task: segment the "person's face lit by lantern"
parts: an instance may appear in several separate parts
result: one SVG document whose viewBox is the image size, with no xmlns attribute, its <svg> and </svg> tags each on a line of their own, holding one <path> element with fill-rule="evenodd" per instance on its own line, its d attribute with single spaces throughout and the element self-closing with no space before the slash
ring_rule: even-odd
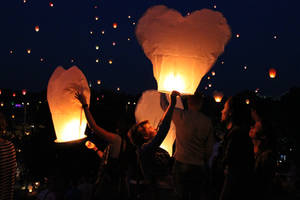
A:
<svg viewBox="0 0 300 200">
<path fill-rule="evenodd" d="M 222 111 L 221 112 L 221 122 L 224 122 L 228 120 L 230 115 L 229 108 L 229 103 L 227 100 Z"/>
<path fill-rule="evenodd" d="M 258 132 L 262 131 L 262 124 L 260 120 L 259 121 L 255 121 L 255 122 L 254 126 L 251 127 L 249 131 L 249 137 L 253 139 L 256 137 L 257 133 L 260 133 Z"/>
<path fill-rule="evenodd" d="M 146 123 L 138 127 L 137 131 L 142 134 L 144 139 L 147 141 L 151 139 L 157 134 L 156 130 L 152 127 L 150 123 Z"/>
</svg>

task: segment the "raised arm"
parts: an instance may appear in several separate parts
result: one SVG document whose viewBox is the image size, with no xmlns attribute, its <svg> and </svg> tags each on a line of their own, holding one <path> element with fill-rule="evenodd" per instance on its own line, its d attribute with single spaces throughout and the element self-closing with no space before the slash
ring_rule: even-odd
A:
<svg viewBox="0 0 300 200">
<path fill-rule="evenodd" d="M 110 143 L 115 143 L 118 139 L 119 141 L 119 136 L 106 130 L 101 127 L 97 125 L 92 115 L 89 110 L 88 105 L 86 101 L 86 99 L 84 95 L 78 92 L 76 92 L 75 96 L 80 102 L 81 103 L 84 110 L 87 121 L 90 128 L 94 131 L 96 135 Z"/>
<path fill-rule="evenodd" d="M 152 150 L 157 147 L 161 145 L 161 144 L 165 138 L 170 128 L 171 120 L 172 120 L 172 116 L 176 103 L 176 97 L 181 94 L 180 93 L 176 91 L 173 91 L 171 94 L 171 102 L 164 114 L 162 118 L 158 127 L 158 131 L 155 137 L 148 143 L 144 144 L 142 148 L 144 152 L 145 151 Z"/>
</svg>

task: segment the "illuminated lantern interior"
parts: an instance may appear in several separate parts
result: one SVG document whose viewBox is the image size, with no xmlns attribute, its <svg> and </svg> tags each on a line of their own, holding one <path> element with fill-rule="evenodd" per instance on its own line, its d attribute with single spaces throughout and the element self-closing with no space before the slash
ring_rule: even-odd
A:
<svg viewBox="0 0 300 200">
<path fill-rule="evenodd" d="M 113 28 L 116 29 L 117 27 L 117 23 L 113 23 Z"/>
<path fill-rule="evenodd" d="M 143 49 L 145 54 L 151 61 L 153 65 L 153 73 L 158 85 L 158 91 L 165 92 L 176 90 L 184 94 L 194 94 L 202 78 L 211 68 L 220 54 L 224 51 L 224 47 L 232 35 L 226 20 L 220 12 L 206 9 L 196 11 L 185 17 L 175 10 L 162 6 L 154 6 L 147 10 L 143 17 L 139 21 L 136 30 L 136 35 L 139 42 Z"/>
<path fill-rule="evenodd" d="M 215 91 L 213 94 L 213 95 L 215 102 L 220 103 L 222 100 L 223 96 L 224 96 L 222 92 Z"/>
<path fill-rule="evenodd" d="M 80 90 L 84 94 L 87 99 L 88 104 L 90 101 L 90 90 L 88 86 L 88 83 L 83 73 L 75 66 L 72 67 L 66 71 L 63 67 L 59 66 L 52 74 L 48 83 L 47 94 L 47 98 L 57 139 L 54 141 L 57 143 L 68 142 L 82 139 L 86 137 L 84 133 L 86 128 L 87 123 L 84 112 L 80 103 L 75 97 L 75 92 Z"/>
<path fill-rule="evenodd" d="M 271 78 L 275 78 L 276 77 L 276 73 L 277 73 L 276 69 L 272 68 L 270 68 L 269 71 L 269 77 Z"/>
<path fill-rule="evenodd" d="M 22 91 L 22 95 L 26 95 L 27 92 L 24 88 Z"/>
<path fill-rule="evenodd" d="M 35 31 L 38 32 L 39 32 L 39 26 L 37 26 L 39 25 L 35 26 Z"/>
<path fill-rule="evenodd" d="M 164 112 L 161 107 L 160 102 L 160 97 L 161 93 L 155 90 L 146 90 L 142 95 L 137 104 L 135 111 L 135 117 L 137 122 L 142 122 L 140 121 L 148 120 L 155 129 L 158 125 L 164 113 Z M 169 131 L 166 137 L 160 147 L 167 151 L 171 156 L 172 154 L 172 149 L 176 136 L 176 128 L 173 122 L 171 122 L 170 130 Z M 181 98 L 177 98 L 177 102 L 176 107 L 179 108 L 183 109 L 183 106 L 181 100 L 178 100 Z M 168 93 L 167 96 L 169 96 Z"/>
</svg>

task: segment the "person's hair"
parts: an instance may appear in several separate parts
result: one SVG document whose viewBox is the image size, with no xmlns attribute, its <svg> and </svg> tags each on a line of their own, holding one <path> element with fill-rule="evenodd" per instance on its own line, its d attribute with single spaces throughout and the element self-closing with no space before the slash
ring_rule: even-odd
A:
<svg viewBox="0 0 300 200">
<path fill-rule="evenodd" d="M 143 120 L 145 121 L 142 121 L 132 126 L 130 130 L 128 132 L 128 136 L 130 140 L 131 143 L 136 146 L 140 146 L 146 142 L 143 135 L 139 130 L 139 126 L 140 127 L 150 122 L 147 120 Z"/>
<path fill-rule="evenodd" d="M 229 115 L 230 113 L 229 119 L 233 124 L 244 128 L 250 128 L 251 122 L 251 113 L 249 105 L 248 106 L 245 102 L 245 99 L 243 95 L 234 95 L 236 96 L 229 97 L 227 101 L 228 102 L 229 110 Z"/>
</svg>

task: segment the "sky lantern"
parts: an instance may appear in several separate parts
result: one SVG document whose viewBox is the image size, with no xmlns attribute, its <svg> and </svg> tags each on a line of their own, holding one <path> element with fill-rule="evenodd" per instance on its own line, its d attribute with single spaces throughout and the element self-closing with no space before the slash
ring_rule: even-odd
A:
<svg viewBox="0 0 300 200">
<path fill-rule="evenodd" d="M 97 80 L 97 84 L 100 85 L 101 84 L 101 80 Z"/>
<path fill-rule="evenodd" d="M 99 50 L 99 46 L 97 44 L 95 48 L 97 49 L 95 50 Z"/>
<path fill-rule="evenodd" d="M 108 63 L 111 64 L 114 62 L 111 60 L 109 60 Z"/>
<path fill-rule="evenodd" d="M 99 17 L 97 16 L 95 16 L 95 20 L 98 21 L 99 19 Z"/>
<path fill-rule="evenodd" d="M 16 97 L 16 93 L 13 93 L 12 96 L 15 97 Z"/>
<path fill-rule="evenodd" d="M 38 25 L 36 26 L 35 27 L 35 31 L 38 32 L 39 32 L 40 29 Z"/>
<path fill-rule="evenodd" d="M 239 38 L 240 36 L 240 34 L 236 34 L 236 38 Z"/>
<path fill-rule="evenodd" d="M 2 94 L 2 90 L 0 88 L 0 96 Z"/>
<path fill-rule="evenodd" d="M 26 89 L 23 89 L 22 91 L 22 95 L 24 95 L 25 96 L 27 92 Z"/>
<path fill-rule="evenodd" d="M 250 100 L 248 99 L 246 99 L 245 102 L 248 106 L 250 104 Z"/>
<path fill-rule="evenodd" d="M 69 142 L 78 140 L 82 139 L 86 137 L 84 133 L 86 128 L 87 123 L 83 109 L 79 101 L 75 97 L 75 92 L 79 91 L 83 93 L 87 99 L 88 105 L 90 101 L 90 91 L 86 77 L 84 75 L 78 67 L 74 66 L 66 70 L 60 66 L 55 69 L 48 82 L 47 94 L 47 98 L 52 118 L 57 139 L 54 141 L 57 143 Z"/>
<path fill-rule="evenodd" d="M 214 91 L 213 95 L 215 102 L 220 103 L 222 100 L 223 96 L 224 96 L 222 92 Z"/>
<path fill-rule="evenodd" d="M 28 54 L 31 54 L 31 49 L 28 49 L 26 50 Z"/>
<path fill-rule="evenodd" d="M 49 6 L 51 7 L 55 7 L 54 6 L 53 2 L 49 2 Z"/>
<path fill-rule="evenodd" d="M 212 76 L 215 76 L 216 75 L 215 71 L 213 71 L 211 72 Z"/>
<path fill-rule="evenodd" d="M 158 91 L 165 92 L 170 92 L 176 90 L 184 94 L 194 94 L 202 78 L 211 68 L 220 54 L 224 52 L 224 48 L 231 36 L 231 32 L 226 20 L 220 12 L 207 9 L 198 10 L 193 12 L 189 15 L 184 17 L 177 11 L 161 5 L 149 8 L 144 15 L 138 22 L 136 30 L 136 35 L 139 43 L 142 47 L 146 56 L 151 60 L 153 67 L 153 73 L 158 85 Z"/>
<path fill-rule="evenodd" d="M 276 69 L 272 68 L 270 68 L 269 71 L 269 77 L 273 79 L 274 78 L 276 77 L 276 73 L 277 73 Z"/>
<path fill-rule="evenodd" d="M 113 24 L 113 28 L 116 29 L 118 25 L 117 24 L 115 21 Z"/>
</svg>

